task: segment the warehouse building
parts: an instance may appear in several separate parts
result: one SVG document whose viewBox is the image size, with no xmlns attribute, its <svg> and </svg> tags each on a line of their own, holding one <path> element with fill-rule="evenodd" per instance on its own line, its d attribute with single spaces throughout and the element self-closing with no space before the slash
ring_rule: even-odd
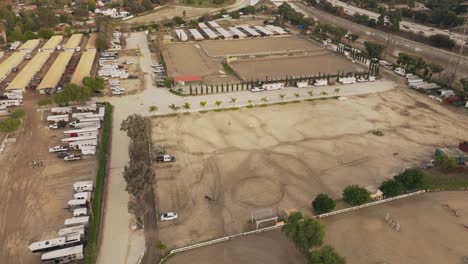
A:
<svg viewBox="0 0 468 264">
<path fill-rule="evenodd" d="M 7 59 L 0 64 L 0 82 L 4 80 L 13 70 L 15 68 L 22 62 L 25 57 L 27 53 L 28 52 L 14 52 L 14 53 L 10 55 Z"/>
<path fill-rule="evenodd" d="M 197 29 L 189 29 L 189 31 L 194 38 L 195 40 L 200 41 L 198 40 L 203 40 L 204 38 L 201 34 Z"/>
<path fill-rule="evenodd" d="M 51 90 L 54 90 L 57 86 L 73 54 L 73 51 L 67 51 L 60 53 L 54 62 L 42 81 L 37 88 L 40 93 L 44 94 Z"/>
<path fill-rule="evenodd" d="M 63 40 L 63 36 L 61 35 L 55 35 L 57 36 L 52 36 L 44 45 L 41 50 L 43 51 L 52 52 L 53 52 L 62 41 Z"/>
<path fill-rule="evenodd" d="M 83 52 L 83 53 L 78 64 L 76 69 L 72 77 L 71 82 L 78 85 L 82 85 L 82 81 L 84 77 L 90 76 L 92 67 L 96 56 L 97 51 L 94 49 L 95 50 L 90 50 Z"/>
<path fill-rule="evenodd" d="M 8 85 L 7 90 L 20 90 L 24 92 L 26 88 L 35 76 L 38 73 L 49 58 L 51 53 L 49 52 L 40 52 L 35 55 L 31 60 L 21 71 L 12 82 Z"/>
</svg>

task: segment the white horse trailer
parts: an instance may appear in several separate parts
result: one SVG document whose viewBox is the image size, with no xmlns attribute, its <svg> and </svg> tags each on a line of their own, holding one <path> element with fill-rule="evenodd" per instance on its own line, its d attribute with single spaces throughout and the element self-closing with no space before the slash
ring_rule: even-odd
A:
<svg viewBox="0 0 468 264">
<path fill-rule="evenodd" d="M 262 88 L 267 91 L 276 90 L 278 90 L 284 88 L 284 83 L 265 83 L 267 84 L 262 84 Z"/>
<path fill-rule="evenodd" d="M 338 81 L 339 82 L 343 84 L 351 84 L 356 83 L 356 78 L 354 77 L 340 77 Z"/>
<path fill-rule="evenodd" d="M 61 237 L 72 234 L 78 234 L 82 237 L 80 238 L 84 238 L 85 234 L 85 226 L 83 225 L 78 225 L 80 226 L 76 226 L 65 228 L 63 228 L 58 231 L 58 235 Z"/>
<path fill-rule="evenodd" d="M 83 225 L 87 227 L 89 223 L 89 216 L 83 216 L 81 217 L 73 217 L 65 220 L 64 222 L 64 226 L 68 227 L 80 225 Z"/>
<path fill-rule="evenodd" d="M 63 264 L 73 262 L 84 259 L 83 249 L 83 245 L 79 245 L 73 247 L 65 248 L 49 252 L 46 253 L 41 256 L 41 260 L 44 261 L 52 261 L 55 263 Z"/>
<path fill-rule="evenodd" d="M 68 234 L 68 235 L 61 237 L 56 238 L 42 241 L 35 242 L 29 245 L 29 250 L 33 253 L 43 252 L 75 245 L 76 245 L 82 242 L 82 237 L 78 234 Z"/>
<path fill-rule="evenodd" d="M 73 189 L 74 187 L 75 192 L 93 191 L 93 181 L 81 181 L 79 182 L 75 182 L 73 185 Z"/>
</svg>

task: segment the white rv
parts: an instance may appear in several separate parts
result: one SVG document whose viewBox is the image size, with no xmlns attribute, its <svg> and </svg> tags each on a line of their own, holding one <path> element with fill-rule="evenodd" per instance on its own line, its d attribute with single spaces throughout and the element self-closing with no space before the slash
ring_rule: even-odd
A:
<svg viewBox="0 0 468 264">
<path fill-rule="evenodd" d="M 47 116 L 47 121 L 54 122 L 65 121 L 69 121 L 69 115 L 67 114 L 65 115 L 51 115 Z"/>
<path fill-rule="evenodd" d="M 87 216 L 87 208 L 80 208 L 73 210 L 73 217 L 76 217 Z"/>
<path fill-rule="evenodd" d="M 89 192 L 78 192 L 76 193 L 75 193 L 73 197 L 75 198 L 73 199 L 80 200 L 85 200 L 90 201 L 91 199 L 91 193 Z"/>
<path fill-rule="evenodd" d="M 29 250 L 33 253 L 43 252 L 66 247 L 76 245 L 82 242 L 82 237 L 78 234 L 68 234 L 68 235 L 61 237 L 56 238 L 37 242 L 35 242 L 29 245 Z"/>
<path fill-rule="evenodd" d="M 78 234 L 82 237 L 80 238 L 84 238 L 85 234 L 85 226 L 83 225 L 78 225 L 80 226 L 76 226 L 65 228 L 63 228 L 58 231 L 58 234 L 60 237 L 72 234 Z"/>
<path fill-rule="evenodd" d="M 303 88 L 308 86 L 309 84 L 309 82 L 307 81 L 297 81 L 296 84 L 297 88 Z"/>
<path fill-rule="evenodd" d="M 6 100 L 0 100 L 0 106 L 20 106 L 22 104 L 22 100 L 18 99 L 12 100 L 8 100 L 8 99 Z"/>
<path fill-rule="evenodd" d="M 398 67 L 396 68 L 395 68 L 394 72 L 401 76 L 406 76 L 406 72 L 404 68 Z"/>
<path fill-rule="evenodd" d="M 356 78 L 354 77 L 340 77 L 338 81 L 339 82 L 343 84 L 351 84 L 356 83 Z"/>
<path fill-rule="evenodd" d="M 316 80 L 315 81 L 314 86 L 327 86 L 328 84 L 328 80 L 326 79 L 318 79 Z"/>
<path fill-rule="evenodd" d="M 284 83 L 265 83 L 267 84 L 262 84 L 262 88 L 267 91 L 276 90 L 278 90 L 284 88 Z"/>
<path fill-rule="evenodd" d="M 65 220 L 64 223 L 65 226 L 68 227 L 80 225 L 83 225 L 87 227 L 89 223 L 89 216 L 82 216 L 80 217 L 73 217 Z"/>
<path fill-rule="evenodd" d="M 93 191 L 93 181 L 81 181 L 79 182 L 75 182 L 73 185 L 73 189 L 74 187 L 75 192 L 82 192 L 89 191 L 89 192 Z"/>
<path fill-rule="evenodd" d="M 82 208 L 86 208 L 87 206 L 88 201 L 85 199 L 73 199 L 68 201 L 68 208 L 73 211 L 75 209 Z"/>
<path fill-rule="evenodd" d="M 42 255 L 41 258 L 42 261 L 52 261 L 55 263 L 59 263 L 61 264 L 73 262 L 78 260 L 82 260 L 84 258 L 83 249 L 83 245 L 79 245 L 73 247 L 65 248 L 49 252 Z"/>
</svg>

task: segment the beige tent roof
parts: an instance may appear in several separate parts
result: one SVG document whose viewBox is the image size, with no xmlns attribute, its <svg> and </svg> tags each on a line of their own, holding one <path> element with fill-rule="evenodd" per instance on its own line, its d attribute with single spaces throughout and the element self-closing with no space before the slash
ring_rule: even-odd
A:
<svg viewBox="0 0 468 264">
<path fill-rule="evenodd" d="M 79 45 L 83 36 L 83 34 L 73 34 L 65 45 L 64 48 L 65 49 L 76 49 Z"/>
<path fill-rule="evenodd" d="M 20 52 L 22 50 L 33 50 L 39 45 L 40 41 L 40 39 L 32 39 L 27 41 L 19 48 Z"/>
<path fill-rule="evenodd" d="M 60 80 L 74 52 L 70 51 L 64 51 L 66 52 L 61 52 L 57 58 L 54 62 L 42 81 L 41 82 L 37 88 L 38 90 L 51 88 L 55 88 Z"/>
<path fill-rule="evenodd" d="M 0 64 L 0 81 L 7 77 L 11 72 L 13 68 L 17 67 L 23 60 L 24 58 L 27 53 L 25 52 L 15 52 L 3 61 L 4 62 Z"/>
<path fill-rule="evenodd" d="M 8 85 L 7 90 L 17 89 L 24 90 L 33 78 L 37 72 L 39 72 L 42 67 L 46 62 L 50 56 L 51 52 L 40 52 L 35 55 L 31 60 L 21 71 L 12 82 Z"/>
<path fill-rule="evenodd" d="M 82 82 L 83 78 L 89 76 L 91 71 L 96 54 L 96 50 L 90 50 L 83 52 L 83 53 L 71 80 L 71 84 L 72 83 L 79 85 L 82 85 Z"/>
<path fill-rule="evenodd" d="M 92 49 L 96 49 L 96 42 L 97 34 L 95 33 L 93 33 L 89 35 L 89 37 L 88 41 L 86 45 L 86 50 Z"/>
<path fill-rule="evenodd" d="M 61 35 L 55 35 L 57 36 L 52 36 L 44 45 L 42 48 L 42 50 L 55 50 L 58 44 L 59 45 L 63 39 L 63 36 Z"/>
</svg>

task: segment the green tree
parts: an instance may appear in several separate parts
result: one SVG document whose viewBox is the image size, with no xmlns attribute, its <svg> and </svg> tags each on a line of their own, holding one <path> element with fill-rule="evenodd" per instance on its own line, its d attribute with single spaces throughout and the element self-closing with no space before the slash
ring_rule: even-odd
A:
<svg viewBox="0 0 468 264">
<path fill-rule="evenodd" d="M 425 174 L 423 170 L 416 168 L 412 168 L 414 169 L 407 169 L 405 170 L 397 176 L 394 177 L 396 181 L 400 182 L 404 187 L 407 191 L 413 191 L 420 190 L 425 188 L 425 184 L 424 180 Z"/>
<path fill-rule="evenodd" d="M 172 104 L 168 106 L 173 112 L 174 113 L 176 113 L 180 108 L 181 107 L 174 105 L 176 104 Z"/>
<path fill-rule="evenodd" d="M 370 198 L 370 193 L 363 187 L 356 185 L 351 185 L 347 187 L 346 187 L 343 192 L 343 200 L 348 203 L 354 206 L 361 205 L 370 201 L 371 197 Z"/>
<path fill-rule="evenodd" d="M 252 106 L 253 101 L 249 99 L 248 101 L 247 99 L 247 101 L 250 107 L 251 106 Z"/>
<path fill-rule="evenodd" d="M 10 133 L 16 131 L 19 127 L 21 123 L 22 122 L 18 119 L 12 118 L 13 117 L 9 117 L 0 122 L 0 131 L 7 133 Z"/>
<path fill-rule="evenodd" d="M 340 91 L 342 89 L 338 88 L 335 88 L 334 91 L 335 94 L 337 95 Z"/>
<path fill-rule="evenodd" d="M 154 174 L 152 168 L 148 166 L 146 162 L 142 161 L 131 161 L 129 165 L 124 167 L 123 176 L 127 184 L 126 187 L 127 192 L 128 192 L 135 197 L 139 198 L 152 184 L 154 181 Z"/>
<path fill-rule="evenodd" d="M 320 193 L 322 194 L 318 194 L 312 203 L 312 206 L 315 211 L 320 214 L 329 212 L 334 209 L 336 205 L 334 200 L 331 198 L 326 194 Z"/>
<path fill-rule="evenodd" d="M 187 112 L 190 110 L 191 106 L 189 103 L 185 102 L 182 106 L 183 109 Z"/>
<path fill-rule="evenodd" d="M 307 263 L 310 264 L 345 264 L 346 262 L 346 258 L 341 256 L 330 246 L 327 245 L 317 250 L 310 251 L 307 255 Z"/>
<path fill-rule="evenodd" d="M 263 103 L 267 103 L 268 101 L 269 100 L 265 97 L 261 98 L 261 100 Z"/>
<path fill-rule="evenodd" d="M 215 105 L 216 105 L 218 109 L 222 103 L 222 101 L 215 101 Z"/>
<path fill-rule="evenodd" d="M 380 59 L 383 51 L 384 51 L 385 48 L 384 45 L 378 43 L 366 41 L 365 43 L 364 41 L 364 45 L 366 49 L 366 51 L 369 55 L 372 58 L 376 58 Z"/>
<path fill-rule="evenodd" d="M 149 111 L 153 116 L 154 114 L 154 113 L 158 111 L 158 107 L 156 106 L 151 106 L 149 107 Z"/>
<path fill-rule="evenodd" d="M 297 98 L 301 97 L 300 96 L 300 94 L 298 93 L 294 93 L 294 96 Z"/>
<path fill-rule="evenodd" d="M 436 159 L 436 163 L 443 171 L 450 172 L 456 169 L 457 167 L 457 162 L 455 158 L 450 157 L 444 153 L 438 153 L 435 158 Z"/>
<path fill-rule="evenodd" d="M 204 109 L 205 109 L 207 102 L 205 101 L 201 101 L 200 104 L 200 106 Z"/>
<path fill-rule="evenodd" d="M 233 98 L 235 97 L 231 98 L 230 97 L 230 102 L 231 102 L 234 107 L 237 100 L 237 98 Z"/>
<path fill-rule="evenodd" d="M 12 118 L 18 119 L 24 116 L 25 114 L 25 110 L 20 108 L 21 109 L 17 109 L 13 111 L 10 115 L 11 119 Z"/>
<path fill-rule="evenodd" d="M 395 180 L 396 179 L 391 179 L 384 181 L 379 188 L 383 193 L 385 197 L 392 197 L 400 195 L 404 193 L 404 187 L 400 182 Z"/>
<path fill-rule="evenodd" d="M 320 94 L 320 95 L 325 96 L 329 95 L 328 94 L 326 91 L 322 91 Z"/>
<path fill-rule="evenodd" d="M 282 102 L 283 102 L 286 95 L 284 94 L 280 94 L 279 96 Z"/>
<path fill-rule="evenodd" d="M 310 218 L 304 219 L 300 212 L 296 212 L 291 214 L 288 218 L 287 223 L 283 227 L 283 231 L 289 239 L 293 241 L 297 248 L 298 248 L 303 252 L 307 252 L 310 248 L 314 246 L 318 246 L 322 245 L 325 233 L 324 230 L 324 226 L 318 222 L 314 219 Z"/>
<path fill-rule="evenodd" d="M 310 97 L 314 96 L 313 95 L 313 91 L 309 91 L 307 92 Z"/>
<path fill-rule="evenodd" d="M 84 86 L 90 87 L 93 91 L 97 91 L 102 90 L 105 88 L 105 81 L 103 78 L 99 77 L 84 77 L 82 81 Z"/>
<path fill-rule="evenodd" d="M 128 137 L 132 139 L 132 140 L 137 139 L 141 140 L 144 139 L 148 138 L 148 136 L 151 131 L 151 122 L 148 118 L 144 117 L 139 114 L 132 114 L 122 121 L 120 129 L 121 130 L 126 132 Z"/>
</svg>

